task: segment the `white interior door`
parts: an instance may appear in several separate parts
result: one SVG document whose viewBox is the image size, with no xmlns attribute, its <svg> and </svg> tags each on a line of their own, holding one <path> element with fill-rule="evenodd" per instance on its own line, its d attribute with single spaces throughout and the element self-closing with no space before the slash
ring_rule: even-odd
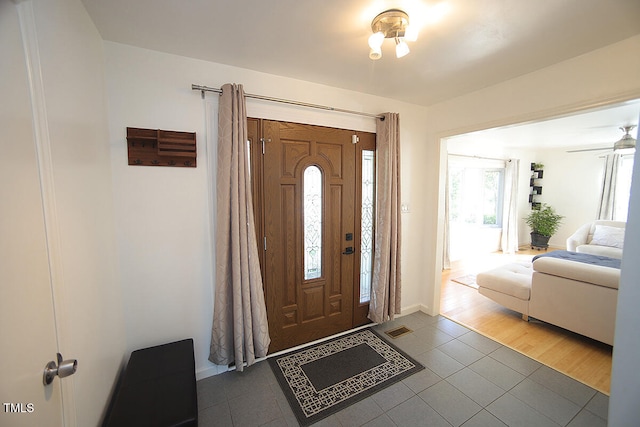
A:
<svg viewBox="0 0 640 427">
<path fill-rule="evenodd" d="M 52 426 L 63 425 L 60 380 L 55 380 L 49 387 L 43 385 L 43 371 L 47 362 L 55 359 L 57 344 L 52 289 L 37 157 L 35 148 L 28 82 L 18 16 L 14 4 L 6 0 L 0 0 L 0 76 L 0 162 L 0 317 L 0 342 L 3 348 L 0 357 L 0 405 L 0 425 L 23 426 L 43 425 Z"/>
</svg>

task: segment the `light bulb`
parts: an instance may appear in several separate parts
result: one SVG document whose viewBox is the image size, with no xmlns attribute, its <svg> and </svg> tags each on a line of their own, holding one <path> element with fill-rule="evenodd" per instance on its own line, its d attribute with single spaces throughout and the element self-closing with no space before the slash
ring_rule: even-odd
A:
<svg viewBox="0 0 640 427">
<path fill-rule="evenodd" d="M 399 38 L 396 38 L 396 58 L 400 58 L 407 55 L 410 51 L 408 46 L 405 41 Z"/>
<path fill-rule="evenodd" d="M 381 58 L 382 56 L 381 48 L 377 47 L 379 48 L 372 48 L 370 49 L 369 58 L 373 60 L 377 60 Z"/>
<path fill-rule="evenodd" d="M 368 42 L 369 45 L 372 50 L 380 49 L 385 38 L 383 33 L 381 32 L 376 32 L 369 37 Z"/>
</svg>

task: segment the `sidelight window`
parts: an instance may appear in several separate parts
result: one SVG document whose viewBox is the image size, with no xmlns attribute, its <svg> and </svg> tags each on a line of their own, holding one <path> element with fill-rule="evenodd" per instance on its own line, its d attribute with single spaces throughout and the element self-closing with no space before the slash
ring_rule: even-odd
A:
<svg viewBox="0 0 640 427">
<path fill-rule="evenodd" d="M 308 166 L 304 172 L 303 179 L 303 211 L 304 233 L 304 276 L 305 280 L 315 279 L 321 277 L 322 273 L 322 171 L 316 166 Z"/>
<path fill-rule="evenodd" d="M 374 151 L 370 150 L 362 150 L 362 188 L 361 229 L 361 249 L 360 272 L 360 303 L 363 304 L 369 302 L 370 298 L 372 278 L 374 230 L 375 171 L 375 162 Z"/>
</svg>

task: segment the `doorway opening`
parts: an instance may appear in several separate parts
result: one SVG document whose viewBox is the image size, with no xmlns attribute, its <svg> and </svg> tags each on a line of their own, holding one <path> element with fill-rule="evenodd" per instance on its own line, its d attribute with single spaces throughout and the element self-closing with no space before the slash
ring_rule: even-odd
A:
<svg viewBox="0 0 640 427">
<path fill-rule="evenodd" d="M 440 310 L 441 314 L 595 388 L 607 393 L 609 389 L 611 358 L 611 347 L 534 319 L 530 322 L 523 321 L 520 315 L 479 294 L 473 287 L 457 283 L 453 279 L 513 262 L 529 262 L 540 251 L 530 250 L 530 231 L 523 219 L 531 209 L 529 201 L 530 181 L 532 177 L 529 165 L 533 163 L 544 163 L 544 176 L 538 181 L 543 191 L 536 197 L 565 216 L 561 227 L 550 241 L 551 249 L 566 249 L 566 239 L 584 224 L 595 219 L 603 180 L 605 157 L 620 137 L 619 127 L 636 124 L 640 113 L 640 100 L 634 100 L 533 123 L 490 129 L 452 137 L 446 140 L 448 154 L 461 154 L 468 157 L 520 158 L 518 209 L 518 238 L 520 249 L 514 254 L 493 253 L 485 254 L 475 251 L 476 241 L 470 238 L 465 239 L 471 253 L 451 262 L 451 269 L 443 271 L 441 275 Z M 572 351 L 577 351 L 590 356 L 567 368 L 565 355 Z M 628 185 L 631 162 L 622 160 L 618 178 Z M 629 201 L 623 201 L 620 212 L 625 212 Z M 544 347 L 541 343 L 554 343 L 553 348 Z M 621 193 L 628 193 L 627 189 L 620 186 Z"/>
</svg>

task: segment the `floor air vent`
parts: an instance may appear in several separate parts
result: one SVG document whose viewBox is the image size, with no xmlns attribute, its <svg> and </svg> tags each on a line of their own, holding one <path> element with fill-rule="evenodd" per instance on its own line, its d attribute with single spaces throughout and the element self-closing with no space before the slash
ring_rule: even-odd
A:
<svg viewBox="0 0 640 427">
<path fill-rule="evenodd" d="M 393 338 L 396 338 L 408 333 L 413 332 L 405 326 L 401 326 L 387 331 L 385 331 L 385 333 Z"/>
</svg>

